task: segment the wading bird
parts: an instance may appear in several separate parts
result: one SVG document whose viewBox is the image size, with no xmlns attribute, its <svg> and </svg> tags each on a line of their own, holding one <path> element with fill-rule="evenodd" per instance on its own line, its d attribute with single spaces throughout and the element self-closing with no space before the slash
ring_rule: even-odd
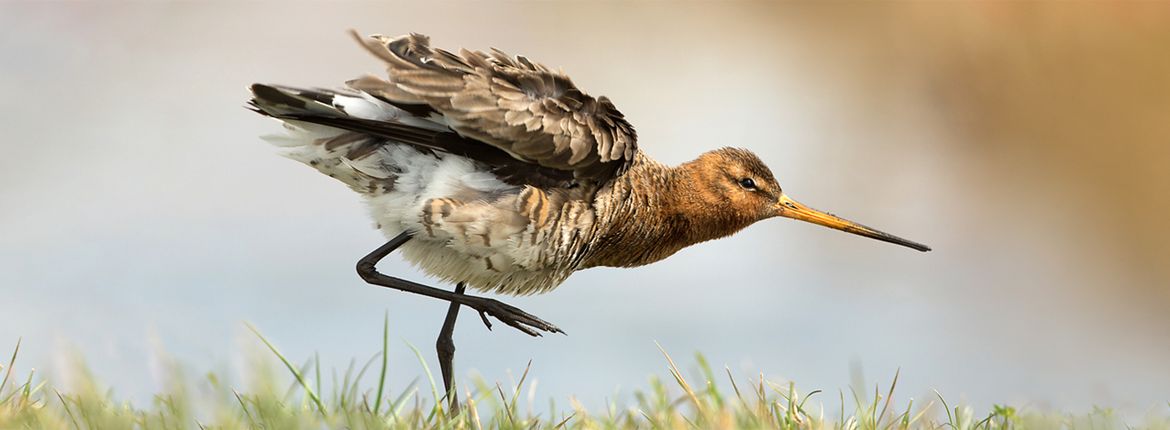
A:
<svg viewBox="0 0 1170 430">
<path fill-rule="evenodd" d="M 521 56 L 513 57 L 495 49 L 490 53 L 463 50 L 458 54 L 430 47 L 428 37 L 415 34 L 394 38 L 377 35 L 366 38 L 353 35 L 372 54 L 386 63 L 388 79 L 367 75 L 348 82 L 346 89 L 329 90 L 253 84 L 250 105 L 254 111 L 283 121 L 287 134 L 266 139 L 286 148 L 285 155 L 339 180 L 364 197 L 377 226 L 391 240 L 359 260 L 356 270 L 365 282 L 448 301 L 450 305 L 436 345 L 445 386 L 454 406 L 452 332 L 460 306 L 474 308 L 490 330 L 489 315 L 531 336 L 562 331 L 546 321 L 497 300 L 464 294 L 466 288 L 515 296 L 550 292 L 576 271 L 598 266 L 635 267 L 659 261 L 692 244 L 728 236 L 758 221 L 779 216 L 801 220 L 922 251 L 931 248 L 805 206 L 787 197 L 766 165 L 748 149 L 718 148 L 674 168 L 653 160 L 638 148 L 634 129 L 606 97 L 594 98 L 577 89 L 567 76 Z M 378 273 L 374 265 L 396 249 L 427 274 L 456 284 L 453 292 Z"/>
</svg>

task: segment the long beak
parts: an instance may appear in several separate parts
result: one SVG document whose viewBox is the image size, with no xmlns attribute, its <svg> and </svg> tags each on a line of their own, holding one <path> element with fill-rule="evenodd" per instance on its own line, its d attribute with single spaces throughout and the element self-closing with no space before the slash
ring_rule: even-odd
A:
<svg viewBox="0 0 1170 430">
<path fill-rule="evenodd" d="M 908 247 L 924 252 L 932 250 L 928 246 L 892 235 L 809 207 L 793 200 L 782 193 L 776 207 L 779 216 L 800 220 L 878 240 Z"/>
</svg>

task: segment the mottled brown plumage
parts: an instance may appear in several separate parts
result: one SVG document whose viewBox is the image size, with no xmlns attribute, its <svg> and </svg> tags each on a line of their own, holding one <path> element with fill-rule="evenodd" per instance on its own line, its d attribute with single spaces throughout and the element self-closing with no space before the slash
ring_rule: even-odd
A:
<svg viewBox="0 0 1170 430">
<path fill-rule="evenodd" d="M 387 78 L 366 76 L 349 82 L 347 90 L 310 90 L 271 85 L 253 84 L 251 106 L 259 113 L 282 120 L 291 135 L 270 140 L 289 149 L 286 155 L 341 181 L 365 197 L 376 224 L 392 240 L 358 262 L 358 273 L 369 283 L 447 300 L 452 303 L 438 343 L 445 384 L 451 389 L 452 330 L 459 306 L 473 307 L 488 323 L 488 314 L 530 335 L 560 331 L 554 325 L 497 301 L 463 294 L 463 287 L 514 295 L 536 294 L 553 290 L 576 271 L 598 266 L 635 267 L 659 261 L 688 246 L 730 235 L 760 220 L 781 215 L 925 251 L 927 247 L 801 205 L 787 197 L 766 165 L 748 149 L 718 148 L 674 168 L 655 161 L 639 149 L 634 129 L 606 97 L 591 97 L 574 86 L 567 76 L 540 64 L 496 50 L 489 53 L 462 50 L 458 55 L 430 47 L 426 36 L 357 38 L 364 47 L 387 64 Z M 432 276 L 458 284 L 455 293 L 380 274 L 374 264 L 394 250 Z"/>
<path fill-rule="evenodd" d="M 591 254 L 586 258 L 585 266 L 635 267 L 659 261 L 690 245 L 731 235 L 760 220 L 777 215 L 774 205 L 780 194 L 780 189 L 769 169 L 751 152 L 736 148 L 726 148 L 705 153 L 697 159 L 676 167 L 668 167 L 640 153 L 628 172 L 596 195 L 595 205 L 601 218 L 609 221 L 599 228 Z M 747 177 L 757 183 L 758 190 L 745 189 L 739 182 Z"/>
<path fill-rule="evenodd" d="M 522 56 L 512 57 L 498 50 L 488 53 L 462 50 L 459 55 L 429 47 L 429 38 L 416 34 L 395 38 L 381 36 L 363 37 L 354 36 L 372 53 L 387 62 L 388 81 L 369 75 L 348 83 L 351 87 L 396 103 L 424 104 L 439 112 L 460 135 L 503 149 L 518 159 L 554 169 L 572 171 L 577 178 L 600 180 L 607 179 L 632 162 L 636 149 L 636 132 L 606 97 L 594 98 L 578 90 L 568 77 Z"/>
<path fill-rule="evenodd" d="M 344 182 L 370 199 L 374 217 L 389 237 L 406 231 L 421 239 L 405 244 L 404 255 L 434 276 L 481 290 L 521 295 L 548 292 L 578 270 L 598 266 L 633 267 L 658 261 L 689 245 L 730 235 L 764 218 L 800 215 L 763 162 L 746 149 L 722 148 L 676 167 L 663 166 L 638 149 L 635 131 L 608 99 L 591 97 L 574 86 L 568 77 L 545 66 L 495 50 L 491 54 L 463 50 L 458 55 L 431 47 L 425 35 L 357 38 L 366 49 L 387 63 L 387 79 L 368 76 L 349 82 L 351 91 L 301 90 L 280 86 L 255 85 L 253 104 L 259 112 L 288 121 L 313 123 L 347 131 L 321 137 L 295 157 Z M 406 193 L 398 184 L 411 164 L 395 145 L 406 144 L 439 161 L 449 154 L 474 161 L 464 172 L 489 172 L 502 184 L 486 188 L 467 185 L 415 189 Z M 807 220 L 922 249 L 922 246 L 822 214 Z M 411 180 L 458 182 L 458 178 L 425 178 Z"/>
</svg>

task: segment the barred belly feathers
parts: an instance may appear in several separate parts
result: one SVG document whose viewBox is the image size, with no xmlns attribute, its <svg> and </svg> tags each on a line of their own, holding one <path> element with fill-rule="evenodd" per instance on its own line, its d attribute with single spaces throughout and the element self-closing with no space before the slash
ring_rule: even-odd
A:
<svg viewBox="0 0 1170 430">
<path fill-rule="evenodd" d="M 453 154 L 422 150 L 411 145 L 304 122 L 286 121 L 286 135 L 265 137 L 270 141 L 286 148 L 285 155 L 341 181 L 362 195 L 377 226 L 389 238 L 407 230 L 416 237 L 401 248 L 404 257 L 430 275 L 452 282 L 464 282 L 473 289 L 519 295 L 541 293 L 554 288 L 578 268 L 586 250 L 584 246 L 593 232 L 594 209 L 581 200 L 570 200 L 568 193 L 549 193 L 533 187 L 505 184 L 479 162 Z"/>
</svg>

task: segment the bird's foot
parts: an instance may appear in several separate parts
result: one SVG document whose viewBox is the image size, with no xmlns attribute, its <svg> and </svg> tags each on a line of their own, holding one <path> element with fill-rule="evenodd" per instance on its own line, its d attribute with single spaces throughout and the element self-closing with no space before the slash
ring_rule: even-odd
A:
<svg viewBox="0 0 1170 430">
<path fill-rule="evenodd" d="M 477 310 L 482 320 L 490 331 L 493 324 L 487 319 L 489 315 L 510 326 L 531 336 L 538 337 L 543 335 L 540 331 L 565 334 L 562 330 L 552 324 L 511 305 L 492 299 L 480 297 L 468 296 L 463 304 Z"/>
</svg>

